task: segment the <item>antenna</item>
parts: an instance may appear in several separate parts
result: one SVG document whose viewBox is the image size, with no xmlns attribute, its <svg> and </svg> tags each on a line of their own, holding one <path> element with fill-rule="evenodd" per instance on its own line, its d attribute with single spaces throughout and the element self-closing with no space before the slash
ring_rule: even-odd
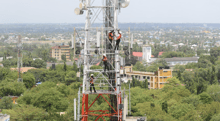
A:
<svg viewBox="0 0 220 121">
<path fill-rule="evenodd" d="M 131 50 L 133 47 L 133 34 L 131 34 Z"/>
<path fill-rule="evenodd" d="M 130 2 L 130 0 L 122 0 L 121 5 L 122 8 L 125 8 L 129 6 Z"/>
<path fill-rule="evenodd" d="M 71 33 L 72 45 L 72 50 L 74 47 L 74 42 L 73 35 Z"/>
</svg>

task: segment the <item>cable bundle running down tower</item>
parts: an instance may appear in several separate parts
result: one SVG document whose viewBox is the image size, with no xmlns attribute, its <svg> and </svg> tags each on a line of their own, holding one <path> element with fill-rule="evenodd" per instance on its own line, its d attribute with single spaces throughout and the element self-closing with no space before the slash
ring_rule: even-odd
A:
<svg viewBox="0 0 220 121">
<path fill-rule="evenodd" d="M 82 98 L 81 117 L 78 113 L 78 121 L 80 120 L 84 121 L 93 120 L 97 121 L 98 120 L 122 121 L 122 111 L 123 107 L 122 102 L 121 81 L 120 76 L 120 67 L 119 50 L 115 49 L 116 36 L 119 30 L 118 25 L 118 15 L 120 8 L 126 8 L 129 4 L 130 0 L 103 0 L 102 5 L 92 5 L 99 2 L 96 2 L 96 0 L 90 1 L 92 0 L 81 0 L 80 7 L 75 9 L 75 14 L 81 15 L 85 12 L 86 16 L 85 31 L 85 36 L 83 54 L 84 64 L 83 77 L 82 94 Z M 94 42 L 91 36 L 92 29 L 92 25 L 97 18 L 102 10 L 103 15 L 104 29 L 105 39 L 100 43 L 105 43 L 105 48 L 99 48 L 99 52 L 91 46 Z M 108 69 L 106 72 L 102 69 L 93 69 L 91 68 L 93 60 L 92 56 L 96 54 L 98 56 L 106 55 L 108 62 Z M 107 110 L 101 109 L 97 110 L 93 110 L 93 105 L 100 97 L 105 101 L 109 108 Z M 89 87 L 94 86 L 95 88 L 97 84 L 99 84 L 100 90 L 96 90 L 95 93 L 91 93 Z M 108 36 L 109 31 L 113 32 L 112 38 L 111 42 Z M 96 96 L 93 101 L 89 98 L 94 96 Z M 80 90 L 78 96 L 78 108 L 79 106 L 79 100 Z M 92 84 L 91 81 L 90 74 L 92 77 Z M 96 42 L 100 42 L 98 38 Z M 100 81 L 100 83 L 95 82 Z M 100 86 L 101 84 L 105 86 Z M 93 12 L 95 13 L 93 16 Z M 79 107 L 78 112 L 79 114 Z"/>
</svg>

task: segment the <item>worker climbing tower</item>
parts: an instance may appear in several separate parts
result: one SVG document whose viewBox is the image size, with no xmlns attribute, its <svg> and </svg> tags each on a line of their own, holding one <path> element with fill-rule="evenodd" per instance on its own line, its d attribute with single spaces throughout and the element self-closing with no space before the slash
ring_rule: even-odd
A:
<svg viewBox="0 0 220 121">
<path fill-rule="evenodd" d="M 84 66 L 83 75 L 82 94 L 78 93 L 82 98 L 81 114 L 78 118 L 78 120 L 86 121 L 91 120 L 95 120 L 95 121 L 99 120 L 122 121 L 122 112 L 123 107 L 122 102 L 122 98 L 120 72 L 120 65 L 119 52 L 118 50 L 114 50 L 115 46 L 116 36 L 118 29 L 119 31 L 118 24 L 118 14 L 121 8 L 124 8 L 128 6 L 130 0 L 103 0 L 103 2 L 99 0 L 96 3 L 96 0 L 81 0 L 80 7 L 75 9 L 75 14 L 81 15 L 85 12 L 86 16 L 85 31 L 85 36 L 83 52 L 83 57 L 84 61 L 83 68 Z M 91 46 L 96 41 L 98 46 L 100 37 L 96 40 L 92 39 L 92 34 L 97 27 L 93 27 L 94 21 L 101 16 L 101 10 L 103 14 L 103 23 L 102 27 L 104 27 L 104 39 L 101 40 L 105 46 L 103 48 L 99 48 L 99 50 L 97 53 L 97 47 L 95 48 Z M 93 56 L 95 55 L 100 57 L 100 61 L 104 53 L 108 60 L 108 64 L 109 70 L 104 71 L 103 69 L 92 69 Z M 93 110 L 92 105 L 100 98 L 102 98 L 108 106 L 108 109 L 102 109 L 104 108 Z M 89 82 L 91 73 L 95 76 L 94 82 L 96 90 L 96 93 L 91 93 L 89 88 L 91 87 Z M 111 43 L 108 36 L 109 31 L 113 31 L 113 40 Z M 95 97 L 93 100 L 89 97 Z M 100 89 L 97 88 L 100 87 Z M 78 110 L 79 113 L 79 107 Z"/>
</svg>

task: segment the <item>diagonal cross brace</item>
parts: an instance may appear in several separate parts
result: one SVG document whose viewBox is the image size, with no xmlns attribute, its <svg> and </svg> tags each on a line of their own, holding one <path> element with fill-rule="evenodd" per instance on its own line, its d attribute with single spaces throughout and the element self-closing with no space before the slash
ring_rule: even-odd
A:
<svg viewBox="0 0 220 121">
<path fill-rule="evenodd" d="M 99 94 L 93 102 L 88 108 L 89 110 L 90 108 L 96 101 L 100 96 L 102 94 Z"/>
</svg>

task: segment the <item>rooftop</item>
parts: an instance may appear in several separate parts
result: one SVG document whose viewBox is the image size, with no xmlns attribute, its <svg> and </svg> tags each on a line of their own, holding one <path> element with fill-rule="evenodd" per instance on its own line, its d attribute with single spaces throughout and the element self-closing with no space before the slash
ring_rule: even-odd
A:
<svg viewBox="0 0 220 121">
<path fill-rule="evenodd" d="M 60 46 L 56 46 L 50 47 L 53 49 L 61 49 L 63 47 L 69 47 L 69 45 L 64 45 Z"/>
<path fill-rule="evenodd" d="M 133 56 L 140 57 L 142 57 L 143 53 L 141 52 L 133 52 Z"/>
<path fill-rule="evenodd" d="M 143 53 L 141 52 L 133 52 L 133 54 L 132 55 L 136 57 L 142 57 Z M 154 57 L 154 55 L 151 55 L 151 57 Z"/>
<path fill-rule="evenodd" d="M 197 57 L 176 57 L 172 58 L 165 58 L 164 60 L 168 62 L 175 61 L 198 61 L 199 58 Z"/>
<path fill-rule="evenodd" d="M 158 56 L 160 56 L 165 52 L 161 51 L 163 52 L 159 52 Z"/>
<path fill-rule="evenodd" d="M 51 48 L 53 49 L 60 49 L 60 46 L 55 46 L 53 47 Z"/>
</svg>

